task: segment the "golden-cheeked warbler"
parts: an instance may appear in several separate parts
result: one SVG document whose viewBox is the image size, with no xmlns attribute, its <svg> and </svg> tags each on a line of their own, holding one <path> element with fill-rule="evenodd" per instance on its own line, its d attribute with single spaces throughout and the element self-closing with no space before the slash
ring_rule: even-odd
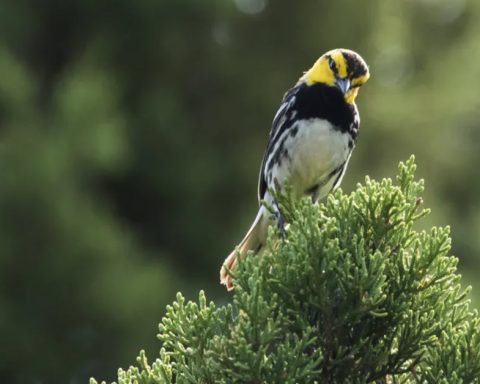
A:
<svg viewBox="0 0 480 384">
<path fill-rule="evenodd" d="M 261 166 L 258 185 L 259 211 L 247 234 L 237 247 L 226 259 L 220 271 L 221 283 L 226 285 L 229 290 L 233 288 L 231 272 L 235 269 L 238 257 L 244 257 L 248 249 L 258 253 L 266 243 L 267 229 L 272 220 L 272 215 L 262 201 L 274 209 L 273 217 L 282 235 L 284 223 L 282 215 L 278 206 L 270 191 L 278 191 L 288 179 L 294 197 L 311 196 L 313 203 L 339 186 L 345 171 L 357 138 L 360 120 L 355 101 L 359 89 L 369 78 L 369 69 L 362 57 L 354 51 L 343 49 L 334 49 L 321 56 L 314 64 L 285 95 L 273 121 L 268 143 Z"/>
</svg>

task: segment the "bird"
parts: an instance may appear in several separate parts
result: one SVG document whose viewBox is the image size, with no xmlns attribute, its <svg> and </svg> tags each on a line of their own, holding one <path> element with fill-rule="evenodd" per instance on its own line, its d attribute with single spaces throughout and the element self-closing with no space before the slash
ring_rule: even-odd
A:
<svg viewBox="0 0 480 384">
<path fill-rule="evenodd" d="M 259 210 L 249 230 L 237 247 L 227 256 L 220 270 L 220 281 L 229 291 L 234 288 L 232 274 L 237 264 L 238 257 L 244 258 L 250 249 L 258 255 L 265 245 L 269 225 L 276 223 L 282 238 L 284 234 L 284 220 L 274 196 L 288 182 L 293 198 L 311 197 L 313 204 L 339 186 L 344 175 L 358 136 L 360 121 L 359 113 L 355 101 L 360 87 L 367 82 L 370 76 L 369 68 L 363 58 L 353 50 L 338 48 L 329 51 L 318 58 L 310 69 L 304 73 L 293 87 L 286 92 L 272 122 L 268 143 L 261 165 L 258 183 Z"/>
</svg>

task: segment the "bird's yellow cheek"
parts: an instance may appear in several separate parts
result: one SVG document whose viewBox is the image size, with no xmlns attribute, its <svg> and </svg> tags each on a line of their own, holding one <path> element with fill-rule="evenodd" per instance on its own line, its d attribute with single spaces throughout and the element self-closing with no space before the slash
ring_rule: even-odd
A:
<svg viewBox="0 0 480 384">
<path fill-rule="evenodd" d="M 347 103 L 352 104 L 355 102 L 355 99 L 357 96 L 359 89 L 358 87 L 357 87 L 349 89 L 346 93 L 345 92 L 344 98 Z"/>
<path fill-rule="evenodd" d="M 330 71 L 328 62 L 325 57 L 321 57 L 304 75 L 302 78 L 306 83 L 308 85 L 312 85 L 316 83 L 321 83 L 332 86 L 335 84 L 335 77 L 331 69 Z"/>
</svg>

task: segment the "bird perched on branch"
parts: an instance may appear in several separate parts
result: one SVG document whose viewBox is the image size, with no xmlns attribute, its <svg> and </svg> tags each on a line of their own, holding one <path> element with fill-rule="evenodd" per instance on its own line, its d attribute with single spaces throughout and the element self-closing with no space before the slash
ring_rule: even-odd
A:
<svg viewBox="0 0 480 384">
<path fill-rule="evenodd" d="M 355 101 L 359 89 L 369 78 L 369 68 L 357 52 L 345 49 L 334 49 L 321 56 L 314 64 L 285 95 L 273 121 L 268 144 L 261 166 L 258 185 L 258 196 L 260 207 L 256 217 L 246 235 L 234 251 L 226 258 L 220 272 L 221 281 L 229 290 L 233 288 L 231 272 L 235 269 L 238 257 L 244 257 L 248 249 L 258 253 L 266 243 L 268 225 L 274 220 L 283 235 L 284 221 L 278 205 L 270 191 L 278 191 L 288 179 L 294 197 L 299 198 L 308 194 L 314 203 L 339 186 L 345 171 L 357 138 L 360 120 Z M 273 216 L 262 201 L 273 207 Z"/>
</svg>

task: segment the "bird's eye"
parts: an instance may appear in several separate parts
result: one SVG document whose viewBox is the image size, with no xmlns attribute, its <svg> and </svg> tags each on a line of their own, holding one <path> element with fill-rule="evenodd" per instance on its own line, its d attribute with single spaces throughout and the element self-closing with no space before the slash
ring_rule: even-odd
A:
<svg viewBox="0 0 480 384">
<path fill-rule="evenodd" d="M 329 67 L 333 72 L 336 68 L 336 64 L 334 60 L 330 57 L 329 58 Z"/>
</svg>

